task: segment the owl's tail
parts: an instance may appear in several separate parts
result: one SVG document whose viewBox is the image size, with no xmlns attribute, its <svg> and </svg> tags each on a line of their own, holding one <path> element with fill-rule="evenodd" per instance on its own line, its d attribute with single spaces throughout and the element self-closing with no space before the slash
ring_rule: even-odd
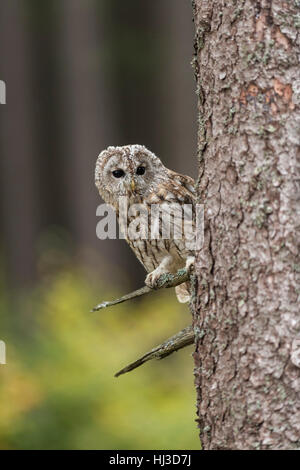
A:
<svg viewBox="0 0 300 470">
<path fill-rule="evenodd" d="M 175 290 L 177 298 L 180 303 L 186 303 L 190 301 L 190 284 L 189 282 L 185 282 L 185 283 L 179 285 L 175 287 Z"/>
</svg>

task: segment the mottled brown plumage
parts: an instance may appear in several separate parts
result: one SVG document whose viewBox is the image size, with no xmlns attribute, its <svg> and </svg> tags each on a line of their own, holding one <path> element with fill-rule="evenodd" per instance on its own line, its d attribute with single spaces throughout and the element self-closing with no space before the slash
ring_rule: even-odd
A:
<svg viewBox="0 0 300 470">
<path fill-rule="evenodd" d="M 178 228 L 182 223 L 180 212 L 183 205 L 187 205 L 186 210 L 191 212 L 195 202 L 194 182 L 192 178 L 177 173 L 166 168 L 162 163 L 159 158 L 143 146 L 139 145 L 129 145 L 121 147 L 111 147 L 101 152 L 96 163 L 95 182 L 100 194 L 105 202 L 113 206 L 118 216 L 120 210 L 119 197 L 126 197 L 128 201 L 128 208 L 134 204 L 143 204 L 146 209 L 147 216 L 140 224 L 139 228 L 144 230 L 147 236 L 135 239 L 127 235 L 128 243 L 148 273 L 145 283 L 151 287 L 155 287 L 155 283 L 159 276 L 167 271 L 173 273 L 185 266 L 190 267 L 193 263 L 194 253 L 187 241 L 185 234 L 194 226 L 194 217 L 185 227 L 182 237 L 176 238 Z M 150 220 L 151 208 L 156 206 L 159 211 L 159 223 L 155 237 L 151 240 L 151 233 Z M 179 302 L 189 301 L 188 286 L 184 284 L 176 288 L 176 292 Z M 168 211 L 173 209 L 175 216 L 171 216 L 170 221 L 171 230 L 169 238 L 161 238 L 167 228 Z M 138 212 L 129 210 L 126 222 L 128 227 L 136 219 Z M 176 218 L 176 209 L 180 208 L 178 220 Z"/>
</svg>

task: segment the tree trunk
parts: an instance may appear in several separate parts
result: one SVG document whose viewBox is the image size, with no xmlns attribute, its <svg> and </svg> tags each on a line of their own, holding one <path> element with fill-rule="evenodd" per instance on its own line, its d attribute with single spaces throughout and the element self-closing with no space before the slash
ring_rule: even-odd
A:
<svg viewBox="0 0 300 470">
<path fill-rule="evenodd" d="M 201 441 L 204 449 L 292 449 L 300 446 L 300 320 L 297 299 L 299 292 L 299 249 L 296 231 L 299 224 L 299 140 L 300 130 L 299 97 L 300 86 L 297 54 L 299 54 L 299 2 L 271 1 L 230 1 L 194 0 L 193 9 L 196 32 L 194 65 L 197 83 L 198 109 L 199 200 L 205 204 L 205 239 L 203 249 L 198 253 L 196 265 L 197 283 L 194 310 L 194 324 L 196 333 L 195 378 L 198 396 L 198 413 Z"/>
</svg>

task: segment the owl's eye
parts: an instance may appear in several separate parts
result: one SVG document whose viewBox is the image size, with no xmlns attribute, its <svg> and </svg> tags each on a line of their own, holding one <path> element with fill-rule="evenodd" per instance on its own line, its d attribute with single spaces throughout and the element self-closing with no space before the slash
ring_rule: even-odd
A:
<svg viewBox="0 0 300 470">
<path fill-rule="evenodd" d="M 137 168 L 136 173 L 138 175 L 143 175 L 145 172 L 146 168 L 143 166 L 141 166 Z"/>
<path fill-rule="evenodd" d="M 124 176 L 125 173 L 124 172 L 122 169 L 116 169 L 118 170 L 114 170 L 112 173 L 115 178 L 119 178 Z"/>
</svg>

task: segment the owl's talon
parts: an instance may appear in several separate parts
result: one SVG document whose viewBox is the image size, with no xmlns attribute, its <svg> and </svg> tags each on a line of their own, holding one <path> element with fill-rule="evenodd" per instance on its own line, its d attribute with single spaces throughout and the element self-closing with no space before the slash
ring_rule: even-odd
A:
<svg viewBox="0 0 300 470">
<path fill-rule="evenodd" d="M 159 279 L 162 274 L 162 273 L 160 270 L 159 272 L 155 270 L 154 271 L 148 274 L 145 280 L 145 284 L 152 289 L 156 289 L 159 287 L 158 284 L 157 285 Z"/>
</svg>

